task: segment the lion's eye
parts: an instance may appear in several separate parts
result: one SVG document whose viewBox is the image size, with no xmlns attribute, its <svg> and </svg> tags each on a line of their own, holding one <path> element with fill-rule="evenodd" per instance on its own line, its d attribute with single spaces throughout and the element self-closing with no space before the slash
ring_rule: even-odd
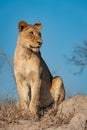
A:
<svg viewBox="0 0 87 130">
<path fill-rule="evenodd" d="M 32 36 L 35 34 L 31 31 L 30 34 Z"/>
</svg>

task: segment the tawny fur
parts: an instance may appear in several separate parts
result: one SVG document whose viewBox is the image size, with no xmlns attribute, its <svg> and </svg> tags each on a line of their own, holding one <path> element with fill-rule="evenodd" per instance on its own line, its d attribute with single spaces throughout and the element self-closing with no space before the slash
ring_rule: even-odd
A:
<svg viewBox="0 0 87 130">
<path fill-rule="evenodd" d="M 16 81 L 19 98 L 19 102 L 21 109 L 25 111 L 30 110 L 30 112 L 36 115 L 39 111 L 39 108 L 47 107 L 48 106 L 54 102 L 55 104 L 56 105 L 57 105 L 63 101 L 65 96 L 65 92 L 62 79 L 59 77 L 55 77 L 54 79 L 42 57 L 41 58 L 40 48 L 42 44 L 41 34 L 40 31 L 42 26 L 40 22 L 37 23 L 33 25 L 28 24 L 24 21 L 20 21 L 18 25 L 19 32 L 16 50 L 15 49 L 14 62 L 14 70 Z"/>
</svg>

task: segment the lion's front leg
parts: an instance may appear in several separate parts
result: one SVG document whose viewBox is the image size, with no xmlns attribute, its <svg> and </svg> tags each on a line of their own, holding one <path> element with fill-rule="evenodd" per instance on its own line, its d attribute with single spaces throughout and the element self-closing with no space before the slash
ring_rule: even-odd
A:
<svg viewBox="0 0 87 130">
<path fill-rule="evenodd" d="M 16 106 L 20 108 L 19 109 L 21 108 L 22 112 L 25 113 L 26 113 L 26 112 L 29 108 L 29 88 L 28 88 L 26 80 L 24 79 L 22 75 L 18 74 L 16 74 L 16 78 L 17 88 L 18 91 L 19 101 Z"/>
<path fill-rule="evenodd" d="M 40 100 L 39 101 L 40 97 L 40 92 L 41 84 L 41 80 L 39 78 L 38 81 L 37 79 L 31 87 L 31 101 L 29 107 L 31 113 L 35 115 L 37 115 L 39 110 L 39 106 Z"/>
</svg>

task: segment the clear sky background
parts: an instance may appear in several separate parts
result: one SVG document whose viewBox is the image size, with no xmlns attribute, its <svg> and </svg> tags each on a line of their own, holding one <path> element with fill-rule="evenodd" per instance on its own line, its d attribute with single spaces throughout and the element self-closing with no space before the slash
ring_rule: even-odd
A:
<svg viewBox="0 0 87 130">
<path fill-rule="evenodd" d="M 63 79 L 67 95 L 75 95 L 79 93 L 87 95 L 87 67 L 81 75 L 76 75 L 76 76 L 71 73 L 76 72 L 80 69 L 79 68 L 72 65 L 65 59 L 64 55 L 68 56 L 72 55 L 73 49 L 78 44 L 82 45 L 84 40 L 86 40 L 87 42 L 87 0 L 0 0 L 0 47 L 8 56 L 11 60 L 13 63 L 13 58 L 16 45 L 18 32 L 18 28 L 17 28 L 19 20 L 24 20 L 31 24 L 33 24 L 38 21 L 42 21 L 41 22 L 43 26 L 41 33 L 42 32 L 43 45 L 41 49 L 42 56 L 46 62 L 50 70 L 53 74 L 54 76 L 57 75 L 61 76 Z M 9 94 L 12 96 L 17 96 L 15 89 L 16 91 L 15 83 L 10 72 L 10 70 L 9 66 L 5 62 L 0 70 L 0 96 Z M 3 59 L 2 55 L 1 57 L 0 55 L 0 63 L 2 63 Z"/>
</svg>

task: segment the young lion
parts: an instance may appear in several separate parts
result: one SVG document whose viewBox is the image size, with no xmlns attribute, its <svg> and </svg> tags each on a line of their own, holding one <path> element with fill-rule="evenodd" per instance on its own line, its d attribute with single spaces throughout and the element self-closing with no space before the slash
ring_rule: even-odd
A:
<svg viewBox="0 0 87 130">
<path fill-rule="evenodd" d="M 37 115 L 38 113 L 40 108 L 46 107 L 50 105 L 51 103 L 55 103 L 55 105 L 57 105 L 63 101 L 65 97 L 65 91 L 63 85 L 62 79 L 59 77 L 55 77 L 54 79 L 42 57 L 41 58 L 40 48 L 42 44 L 41 34 L 40 31 L 42 26 L 40 22 L 37 23 L 33 25 L 28 24 L 24 21 L 20 21 L 18 25 L 19 33 L 16 50 L 15 49 L 14 62 L 14 69 L 17 87 L 19 98 L 19 103 L 22 110 L 26 112 L 29 109 L 32 114 Z"/>
</svg>

